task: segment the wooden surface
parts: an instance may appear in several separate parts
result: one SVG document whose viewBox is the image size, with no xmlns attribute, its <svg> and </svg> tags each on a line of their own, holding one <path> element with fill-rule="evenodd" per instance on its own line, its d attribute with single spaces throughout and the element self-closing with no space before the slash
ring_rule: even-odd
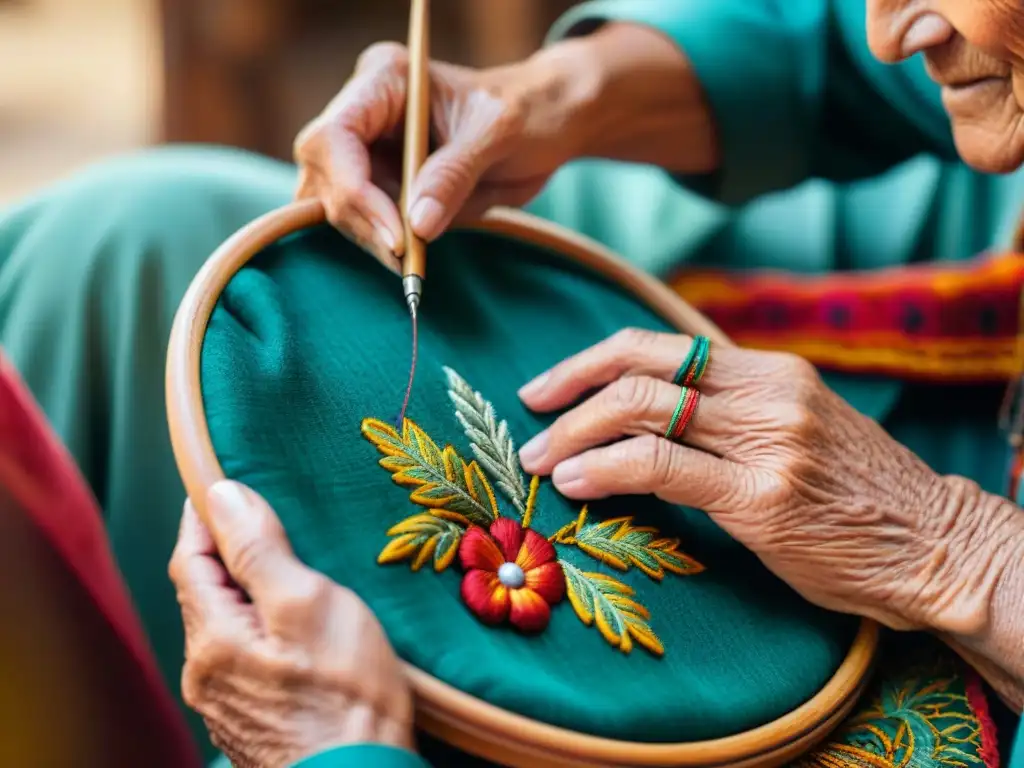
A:
<svg viewBox="0 0 1024 768">
<path fill-rule="evenodd" d="M 292 137 L 343 85 L 361 50 L 379 40 L 406 40 L 409 0 L 348 0 L 344 5 L 321 0 L 160 0 L 164 57 L 164 97 L 162 138 L 171 141 L 196 141 L 235 145 L 278 157 L 290 158 Z M 573 4 L 571 0 L 441 0 L 432 6 L 431 57 L 478 67 L 515 61 L 536 50 L 552 20 Z"/>
<path fill-rule="evenodd" d="M 344 85 L 359 52 L 377 40 L 405 40 L 409 0 L 69 0 L 0 0 L 0 73 L 0 110 L 0 205 L 21 198 L 88 163 L 164 140 L 222 143 L 290 159 L 293 135 Z M 537 48 L 550 25 L 574 0 L 436 0 L 432 9 L 432 51 L 436 58 L 463 64 L 494 65 L 522 58 Z"/>
</svg>

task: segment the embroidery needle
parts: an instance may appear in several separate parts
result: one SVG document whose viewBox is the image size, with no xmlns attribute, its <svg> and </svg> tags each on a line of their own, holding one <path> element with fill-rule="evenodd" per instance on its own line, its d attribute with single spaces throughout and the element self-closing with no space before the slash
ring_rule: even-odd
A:
<svg viewBox="0 0 1024 768">
<path fill-rule="evenodd" d="M 418 316 L 425 276 L 425 244 L 412 230 L 408 209 L 415 179 L 426 158 L 429 138 L 429 124 L 430 91 L 428 78 L 429 48 L 429 0 L 412 0 L 410 15 L 408 43 L 409 67 L 406 113 L 405 139 L 403 153 L 401 208 L 404 220 L 405 252 L 402 262 L 402 286 L 410 317 L 412 336 L 412 352 L 408 383 L 397 425 L 401 430 L 408 407 L 414 381 L 418 351 Z"/>
</svg>

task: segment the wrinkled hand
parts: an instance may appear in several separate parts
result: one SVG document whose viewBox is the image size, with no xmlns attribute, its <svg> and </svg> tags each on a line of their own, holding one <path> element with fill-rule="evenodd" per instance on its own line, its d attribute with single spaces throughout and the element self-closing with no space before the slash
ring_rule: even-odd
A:
<svg viewBox="0 0 1024 768">
<path fill-rule="evenodd" d="M 960 573 L 966 558 L 978 556 L 986 538 L 983 528 L 970 535 L 953 535 L 961 515 L 974 506 L 980 491 L 965 479 L 943 478 L 830 390 L 809 363 L 790 355 L 712 346 L 710 363 L 698 387 L 703 395 L 679 445 L 662 438 L 681 393 L 671 380 L 692 343 L 689 337 L 632 330 L 619 334 L 563 362 L 525 386 L 519 394 L 527 406 L 543 413 L 565 408 L 596 388 L 600 391 L 575 405 L 520 451 L 525 471 L 551 476 L 560 493 L 579 500 L 623 494 L 653 494 L 667 501 L 704 510 L 727 532 L 758 555 L 768 567 L 810 601 L 830 609 L 871 617 L 897 629 L 935 626 L 944 610 L 984 612 L 984 586 Z"/>
<path fill-rule="evenodd" d="M 527 63 L 480 71 L 437 62 L 430 64 L 432 138 L 438 149 L 426 160 L 408 200 L 413 231 L 426 240 L 435 239 L 456 218 L 473 219 L 495 205 L 519 206 L 529 201 L 571 153 L 558 116 L 558 94 L 549 88 L 547 70 Z M 300 168 L 298 198 L 316 197 L 322 201 L 330 221 L 374 253 L 390 252 L 399 255 L 405 251 L 402 220 L 395 202 L 400 195 L 401 165 L 408 69 L 407 49 L 396 43 L 381 43 L 368 48 L 360 57 L 355 74 L 321 114 L 302 130 L 295 142 L 295 156 Z"/>
<path fill-rule="evenodd" d="M 215 745 L 239 768 L 282 768 L 326 749 L 353 743 L 380 743 L 410 749 L 412 742 L 412 699 L 396 657 L 374 615 L 356 595 L 303 565 L 292 553 L 279 520 L 263 499 L 245 486 L 225 481 L 212 487 L 208 501 L 209 529 L 201 523 L 192 505 L 187 503 L 170 569 L 182 610 L 186 633 L 186 657 L 181 687 L 186 703 L 204 717 Z"/>
</svg>

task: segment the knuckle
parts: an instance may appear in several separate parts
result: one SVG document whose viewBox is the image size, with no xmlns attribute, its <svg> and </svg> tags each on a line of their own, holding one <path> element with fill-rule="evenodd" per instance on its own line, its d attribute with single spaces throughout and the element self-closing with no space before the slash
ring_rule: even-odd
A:
<svg viewBox="0 0 1024 768">
<path fill-rule="evenodd" d="M 780 431 L 793 434 L 806 434 L 813 421 L 814 416 L 810 409 L 799 403 L 781 403 L 773 407 L 775 422 Z"/>
<path fill-rule="evenodd" d="M 201 679 L 211 678 L 214 672 L 232 662 L 237 656 L 240 650 L 237 644 L 223 637 L 212 635 L 207 635 L 194 642 L 186 655 L 187 661 L 193 665 L 193 674 Z"/>
<path fill-rule="evenodd" d="M 190 662 L 186 661 L 182 668 L 180 684 L 182 698 L 185 704 L 190 708 L 194 710 L 199 710 L 202 705 L 202 697 L 200 689 L 195 680 L 195 674 L 194 665 Z"/>
<path fill-rule="evenodd" d="M 322 613 L 329 599 L 330 583 L 327 579 L 309 571 L 304 577 L 295 579 L 289 585 L 288 590 L 279 597 L 266 609 L 274 615 L 275 620 L 285 625 L 305 622 L 308 618 Z"/>
<path fill-rule="evenodd" d="M 248 537 L 238 541 L 233 549 L 233 555 L 230 569 L 234 575 L 239 576 L 249 573 L 265 558 L 268 544 L 257 537 Z"/>
<path fill-rule="evenodd" d="M 349 230 L 353 228 L 355 213 L 352 196 L 348 189 L 334 185 L 322 200 L 326 217 L 329 223 L 333 226 L 340 229 Z"/>
<path fill-rule="evenodd" d="M 263 526 L 257 526 L 257 530 L 253 533 L 245 533 L 238 538 L 231 550 L 230 563 L 226 563 L 228 569 L 236 579 L 243 580 L 250 574 L 256 572 L 277 548 L 276 537 L 260 535 L 259 528 Z"/>
<path fill-rule="evenodd" d="M 308 159 L 317 146 L 323 123 L 320 119 L 314 119 L 305 125 L 297 134 L 293 142 L 293 155 L 298 162 L 303 163 Z"/>
<path fill-rule="evenodd" d="M 613 410 L 624 417 L 636 417 L 644 414 L 651 410 L 654 404 L 657 394 L 656 382 L 651 378 L 643 376 L 626 376 L 618 380 L 607 389 Z"/>
<path fill-rule="evenodd" d="M 635 327 L 629 327 L 616 332 L 611 339 L 613 346 L 625 352 L 629 352 L 641 348 L 649 346 L 656 340 L 656 334 L 649 330 Z"/>
<path fill-rule="evenodd" d="M 787 353 L 778 353 L 777 358 L 780 373 L 788 379 L 798 393 L 805 394 L 815 389 L 819 381 L 819 376 L 814 366 L 803 357 Z"/>
<path fill-rule="evenodd" d="M 647 484 L 654 488 L 672 485 L 680 475 L 679 454 L 669 442 L 653 434 L 649 434 L 637 439 L 637 465 L 631 469 L 645 478 Z"/>
<path fill-rule="evenodd" d="M 467 196 L 471 193 L 475 183 L 477 174 L 474 169 L 475 159 L 467 154 L 460 154 L 450 157 L 447 162 L 440 163 L 431 169 L 429 180 L 424 183 L 424 193 L 442 200 L 448 200 L 456 197 Z"/>
<path fill-rule="evenodd" d="M 186 581 L 185 576 L 184 557 L 179 548 L 176 547 L 169 561 L 167 570 L 168 576 L 171 582 L 180 589 Z"/>
<path fill-rule="evenodd" d="M 408 51 L 405 45 L 392 41 L 383 41 L 372 44 L 361 53 L 357 61 L 356 70 L 361 71 L 368 68 L 406 67 L 408 60 Z"/>
<path fill-rule="evenodd" d="M 182 669 L 181 687 L 183 699 L 188 706 L 198 711 L 202 710 L 210 695 L 211 690 L 215 688 L 217 679 L 229 665 L 233 663 L 240 651 L 235 645 L 218 638 L 205 638 L 194 643 L 187 649 L 185 662 Z"/>
</svg>

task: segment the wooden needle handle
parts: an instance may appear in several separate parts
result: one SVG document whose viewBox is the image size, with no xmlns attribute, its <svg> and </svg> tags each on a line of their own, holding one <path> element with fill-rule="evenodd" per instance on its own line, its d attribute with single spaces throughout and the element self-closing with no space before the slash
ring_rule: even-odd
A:
<svg viewBox="0 0 1024 768">
<path fill-rule="evenodd" d="M 403 163 L 401 207 L 404 215 L 405 254 L 402 263 L 402 277 L 415 276 L 425 279 L 425 243 L 412 230 L 408 208 L 411 202 L 410 197 L 415 179 L 427 156 L 430 124 L 429 43 L 429 0 L 412 0 L 411 7 L 408 41 L 409 66 Z"/>
</svg>

